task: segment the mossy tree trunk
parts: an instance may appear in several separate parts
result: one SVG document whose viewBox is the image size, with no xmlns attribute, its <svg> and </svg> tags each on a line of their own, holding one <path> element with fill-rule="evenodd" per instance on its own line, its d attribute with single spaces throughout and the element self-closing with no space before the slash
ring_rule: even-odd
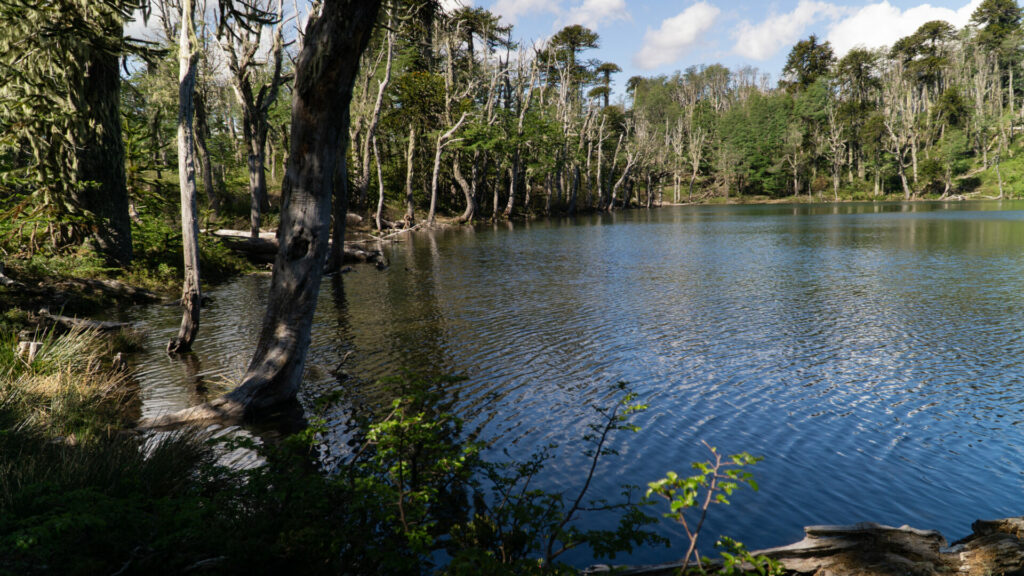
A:
<svg viewBox="0 0 1024 576">
<path fill-rule="evenodd" d="M 132 257 L 131 222 L 129 215 L 129 200 L 126 180 L 120 111 L 120 84 L 119 53 L 94 48 L 90 53 L 83 81 L 81 102 L 89 125 L 96 127 L 88 131 L 77 147 L 76 162 L 78 167 L 77 178 L 84 185 L 72 193 L 74 205 L 96 217 L 91 233 L 101 253 L 113 264 L 127 267 Z M 121 22 L 112 17 L 109 22 L 110 34 L 120 36 Z"/>
</svg>

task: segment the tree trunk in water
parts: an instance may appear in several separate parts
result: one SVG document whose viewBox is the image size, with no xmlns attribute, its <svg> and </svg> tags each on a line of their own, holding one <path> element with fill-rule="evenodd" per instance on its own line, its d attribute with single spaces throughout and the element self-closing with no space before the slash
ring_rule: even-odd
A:
<svg viewBox="0 0 1024 576">
<path fill-rule="evenodd" d="M 416 135 L 415 126 L 411 126 L 409 134 L 409 143 L 406 156 L 407 168 L 405 187 L 405 200 L 406 206 L 405 219 L 407 228 L 412 226 L 415 220 L 414 212 L 415 208 L 413 193 L 414 160 Z"/>
<path fill-rule="evenodd" d="M 94 214 L 97 220 L 93 235 L 99 249 L 109 263 L 124 267 L 131 263 L 132 253 L 131 227 L 120 114 L 120 82 L 119 55 L 96 49 L 87 65 L 81 101 L 86 107 L 82 112 L 93 129 L 79 146 L 77 156 L 79 182 L 91 182 L 99 184 L 87 186 L 72 194 L 72 201 L 78 207 Z M 110 32 L 119 38 L 122 33 L 119 23 L 116 30 Z"/>
<path fill-rule="evenodd" d="M 164 425 L 191 420 L 217 419 L 236 420 L 295 399 L 303 373 L 328 241 L 334 176 L 342 134 L 347 132 L 348 115 L 337 112 L 348 108 L 360 57 L 367 43 L 380 6 L 380 0 L 326 0 L 319 18 L 312 18 L 306 29 L 304 47 L 298 58 L 292 108 L 292 148 L 283 190 L 282 219 L 279 231 L 280 248 L 275 261 L 267 307 L 254 356 L 240 386 L 226 395 L 205 405 L 143 424 Z"/>
<path fill-rule="evenodd" d="M 216 216 L 220 211 L 220 199 L 214 186 L 213 169 L 207 143 L 210 134 L 204 96 L 197 90 L 194 96 L 195 118 L 195 134 L 196 148 L 202 169 L 203 185 L 211 208 Z"/>
<path fill-rule="evenodd" d="M 562 205 L 565 196 L 564 187 L 564 171 L 559 168 L 558 174 L 556 174 L 554 178 L 555 186 L 555 198 L 559 205 Z M 550 209 L 549 212 L 550 215 Z"/>
<path fill-rule="evenodd" d="M 196 76 L 196 55 L 193 51 L 194 25 L 192 0 L 182 0 L 179 45 L 179 106 L 177 136 L 179 184 L 180 189 L 184 263 L 184 280 L 181 301 L 184 310 L 178 336 L 167 344 L 167 351 L 172 354 L 189 352 L 199 328 L 201 297 L 198 246 L 197 196 L 195 172 L 193 119 Z"/>
</svg>

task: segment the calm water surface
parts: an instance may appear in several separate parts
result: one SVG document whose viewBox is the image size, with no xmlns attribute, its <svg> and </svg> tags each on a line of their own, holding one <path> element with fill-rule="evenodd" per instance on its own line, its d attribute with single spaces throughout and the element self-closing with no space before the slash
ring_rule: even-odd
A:
<svg viewBox="0 0 1024 576">
<path fill-rule="evenodd" d="M 675 207 L 557 221 L 417 234 L 388 248 L 392 267 L 381 273 L 368 266 L 322 285 L 304 400 L 342 386 L 346 392 L 331 414 L 330 459 L 344 452 L 344 424 L 352 407 L 389 401 L 395 392 L 375 379 L 404 370 L 461 374 L 468 378 L 447 388 L 461 415 L 502 448 L 518 459 L 551 442 L 560 444 L 541 481 L 545 487 L 570 489 L 580 483 L 584 462 L 580 440 L 593 413 L 587 406 L 606 398 L 610 383 L 629 380 L 651 408 L 636 420 L 643 431 L 616 437 L 621 455 L 603 461 L 593 495 L 615 497 L 622 483 L 645 484 L 706 455 L 701 440 L 728 452 L 745 450 L 766 457 L 754 470 L 762 492 L 737 494 L 733 507 L 714 510 L 706 530 L 708 542 L 722 531 L 756 548 L 799 540 L 803 525 L 865 521 L 939 529 L 950 541 L 967 534 L 972 520 L 1023 514 L 1024 387 L 1024 203 L 977 204 Z M 155 306 L 133 310 L 133 318 L 149 331 L 152 351 L 137 358 L 147 415 L 202 401 L 194 382 L 237 378 L 249 359 L 261 319 L 269 276 L 254 276 L 210 289 L 216 301 L 203 315 L 195 362 L 170 361 L 161 351 L 180 320 L 178 309 Z M 627 560 L 668 561 L 679 553 L 652 548 Z M 341 381 L 328 372 L 349 351 L 348 379 Z"/>
</svg>

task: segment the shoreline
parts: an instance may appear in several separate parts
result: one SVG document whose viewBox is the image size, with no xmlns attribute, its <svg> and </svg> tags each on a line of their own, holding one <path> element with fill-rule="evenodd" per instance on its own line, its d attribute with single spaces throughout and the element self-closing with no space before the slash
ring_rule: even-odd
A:
<svg viewBox="0 0 1024 576">
<path fill-rule="evenodd" d="M 1024 516 L 987 521 L 978 520 L 971 524 L 972 534 L 949 545 L 940 532 L 913 528 L 906 525 L 895 527 L 869 522 L 839 526 L 807 526 L 803 540 L 780 547 L 751 551 L 752 556 L 764 556 L 780 563 L 786 575 L 831 575 L 854 574 L 861 576 L 935 575 L 987 576 L 999 574 L 1020 574 L 1024 566 Z M 597 564 L 580 571 L 583 576 L 614 574 L 621 576 L 674 576 L 682 567 L 680 561 L 660 564 L 636 566 Z M 712 560 L 714 567 L 720 567 L 720 561 Z"/>
</svg>

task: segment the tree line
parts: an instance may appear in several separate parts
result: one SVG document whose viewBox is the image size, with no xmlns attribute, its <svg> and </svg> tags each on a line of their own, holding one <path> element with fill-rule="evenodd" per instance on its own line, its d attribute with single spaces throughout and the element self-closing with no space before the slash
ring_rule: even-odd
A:
<svg viewBox="0 0 1024 576">
<path fill-rule="evenodd" d="M 620 66 L 585 57 L 601 38 L 581 25 L 567 26 L 543 42 L 527 45 L 513 41 L 513 30 L 483 8 L 462 7 L 448 14 L 435 2 L 396 2 L 355 7 L 342 2 L 286 7 L 283 0 L 202 1 L 190 0 L 60 0 L 40 5 L 22 0 L 0 1 L 0 170 L 3 207 L 18 239 L 42 229 L 55 246 L 89 242 L 115 266 L 131 262 L 134 207 L 169 196 L 169 168 L 177 164 L 181 231 L 187 260 L 182 331 L 169 349 L 187 352 L 198 325 L 199 281 L 196 240 L 200 207 L 223 221 L 245 217 L 252 235 L 276 223 L 281 244 L 260 348 L 245 381 L 299 381 L 311 312 L 324 262 L 339 264 L 344 227 L 349 207 L 372 214 L 377 229 L 432 225 L 440 212 L 464 221 L 654 205 L 669 191 L 674 201 L 731 195 L 871 197 L 898 190 L 906 199 L 927 194 L 947 195 L 964 184 L 966 171 L 994 168 L 1003 194 L 1000 160 L 1012 151 L 1020 115 L 1017 72 L 1022 60 L 1021 10 L 1013 0 L 984 0 L 961 31 L 942 21 L 929 22 L 885 50 L 854 49 L 837 60 L 830 44 L 812 36 L 794 45 L 778 86 L 754 68 L 694 67 L 670 76 L 628 79 L 624 101 L 611 102 L 611 83 Z M 123 25 L 140 10 L 158 31 L 156 42 L 125 38 Z M 280 198 L 272 203 L 272 182 L 280 182 Z"/>
<path fill-rule="evenodd" d="M 696 182 L 700 195 L 830 196 L 869 199 L 895 193 L 907 199 L 929 195 L 943 197 L 968 187 L 963 178 L 969 170 L 995 169 L 1000 198 L 1005 192 L 999 168 L 1018 136 L 1021 110 L 1020 75 L 1022 56 L 1021 10 L 1013 0 L 984 0 L 974 12 L 968 25 L 961 30 L 944 21 L 929 21 L 885 49 L 854 48 L 838 59 L 829 42 L 821 42 L 814 34 L 791 48 L 779 85 L 769 88 L 767 77 L 748 67 L 733 72 L 719 65 L 693 67 L 669 76 L 630 79 L 631 113 L 635 134 L 653 130 L 655 144 L 638 170 L 671 186 L 674 199 L 692 199 Z"/>
</svg>

